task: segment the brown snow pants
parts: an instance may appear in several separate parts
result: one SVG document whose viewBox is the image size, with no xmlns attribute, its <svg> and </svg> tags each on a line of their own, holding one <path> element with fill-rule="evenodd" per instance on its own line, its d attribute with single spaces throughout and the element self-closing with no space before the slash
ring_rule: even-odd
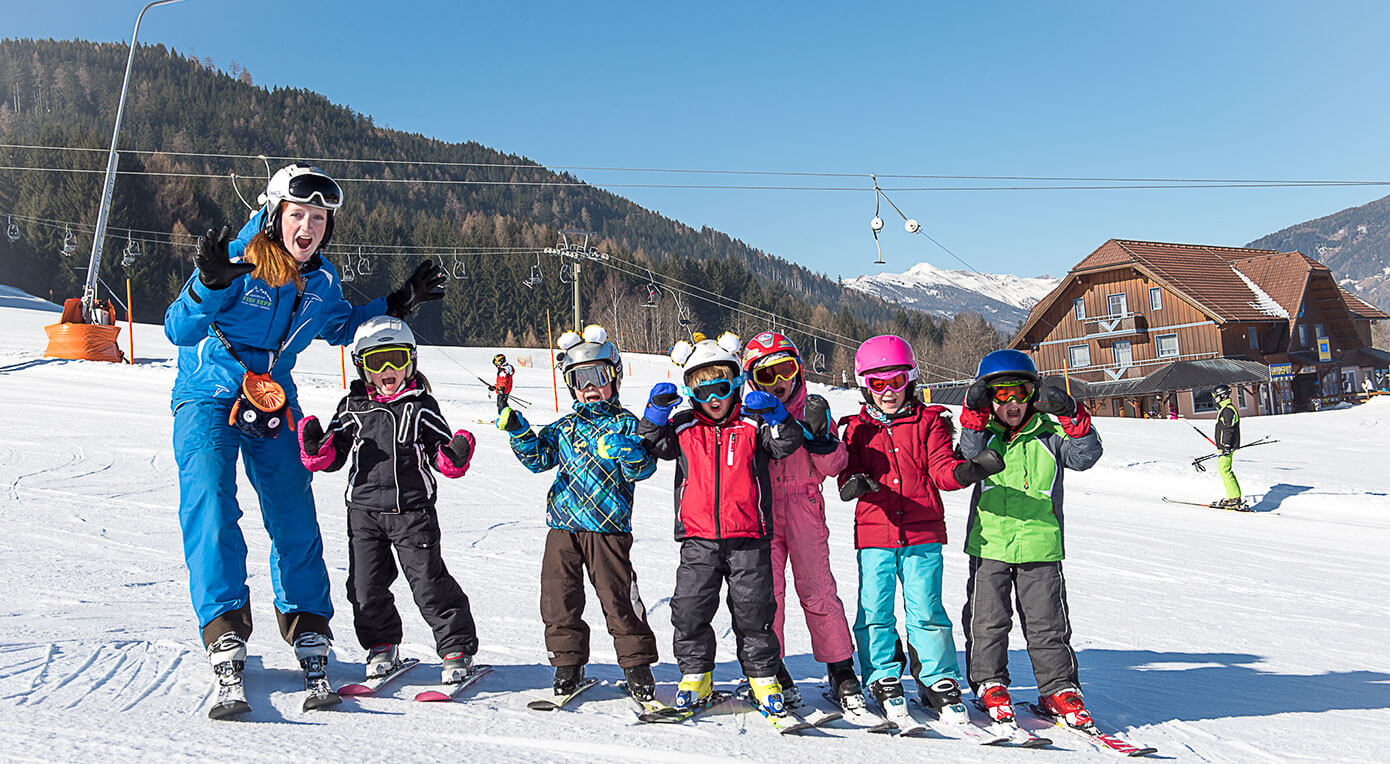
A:
<svg viewBox="0 0 1390 764">
<path fill-rule="evenodd" d="M 551 666 L 585 665 L 589 659 L 589 628 L 582 617 L 585 605 L 584 578 L 585 567 L 606 619 L 608 630 L 613 639 L 619 665 L 624 668 L 657 663 L 659 658 L 654 634 L 647 622 L 630 557 L 632 538 L 631 533 L 607 533 L 550 529 L 547 535 L 542 563 L 540 609 L 545 628 L 545 639 Z"/>
</svg>

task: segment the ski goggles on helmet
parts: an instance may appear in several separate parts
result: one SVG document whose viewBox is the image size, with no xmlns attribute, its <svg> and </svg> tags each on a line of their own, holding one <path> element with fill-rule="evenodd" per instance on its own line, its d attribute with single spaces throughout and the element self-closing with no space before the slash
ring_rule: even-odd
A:
<svg viewBox="0 0 1390 764">
<path fill-rule="evenodd" d="M 913 379 L 907 370 L 900 370 L 869 372 L 863 375 L 865 385 L 874 393 L 882 393 L 889 390 L 896 392 L 904 390 Z"/>
<path fill-rule="evenodd" d="M 364 370 L 370 373 L 380 373 L 388 369 L 406 371 L 415 358 L 415 352 L 411 348 L 399 346 L 385 346 L 368 350 L 360 355 L 358 360 Z"/>
<path fill-rule="evenodd" d="M 800 372 L 800 364 L 796 358 L 786 358 L 779 361 L 753 369 L 752 378 L 755 384 L 762 386 L 773 386 L 780 380 L 794 380 Z"/>
<path fill-rule="evenodd" d="M 600 388 L 613 382 L 616 377 L 616 371 L 610 363 L 591 363 L 570 368 L 564 372 L 564 378 L 568 387 L 577 390 L 592 386 Z"/>
<path fill-rule="evenodd" d="M 1003 384 L 990 386 L 994 401 L 1000 403 L 1007 403 L 1012 401 L 1027 402 L 1033 399 L 1036 391 L 1035 386 L 1025 381 L 1015 381 Z"/>
<path fill-rule="evenodd" d="M 288 408 L 287 396 L 282 386 L 266 374 L 247 372 L 243 378 L 239 394 L 229 414 L 229 424 L 247 436 L 257 438 L 273 437 L 283 425 L 293 429 L 292 415 Z"/>
<path fill-rule="evenodd" d="M 699 402 L 708 402 L 714 400 L 726 400 L 745 383 L 745 375 L 739 375 L 733 379 L 718 379 L 706 381 L 693 386 L 687 386 L 682 389 L 683 394 Z"/>
<path fill-rule="evenodd" d="M 327 176 L 315 173 L 307 173 L 290 177 L 283 198 L 288 201 L 322 207 L 332 210 L 338 209 L 342 202 L 342 191 L 338 184 Z"/>
</svg>

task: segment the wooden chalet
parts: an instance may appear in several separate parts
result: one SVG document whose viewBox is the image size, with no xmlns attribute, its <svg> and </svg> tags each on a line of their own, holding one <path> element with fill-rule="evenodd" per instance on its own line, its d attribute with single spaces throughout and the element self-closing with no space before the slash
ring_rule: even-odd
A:
<svg viewBox="0 0 1390 764">
<path fill-rule="evenodd" d="M 1390 367 L 1390 353 L 1372 349 L 1370 323 L 1390 316 L 1340 288 L 1327 266 L 1297 252 L 1110 239 L 1075 266 L 1052 292 L 1039 302 L 1009 346 L 1030 353 L 1042 374 L 1063 375 L 1097 415 L 1214 417 L 1210 388 L 1219 383 L 1229 384 L 1242 415 L 1308 410 L 1345 399 L 1353 401 L 1363 378 Z"/>
</svg>

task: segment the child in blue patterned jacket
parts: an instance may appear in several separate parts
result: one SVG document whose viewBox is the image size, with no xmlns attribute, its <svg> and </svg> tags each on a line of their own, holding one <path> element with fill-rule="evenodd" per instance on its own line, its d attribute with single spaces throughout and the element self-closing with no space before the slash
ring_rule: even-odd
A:
<svg viewBox="0 0 1390 764">
<path fill-rule="evenodd" d="M 657 464 L 636 435 L 637 419 L 617 402 L 623 367 L 618 349 L 601 326 L 589 325 L 582 334 L 567 332 L 559 338 L 561 370 L 574 401 L 574 411 L 535 433 L 517 410 L 507 406 L 498 417 L 498 427 L 509 433 L 511 447 L 524 466 L 536 473 L 559 467 L 547 499 L 548 532 L 542 561 L 540 605 L 550 663 L 555 667 L 554 691 L 557 696 L 570 694 L 581 685 L 589 655 L 589 626 L 583 621 L 585 565 L 605 615 L 629 692 L 639 700 L 651 700 L 655 694 L 651 667 L 658 659 L 655 636 L 648 624 L 631 561 L 631 515 L 635 482 L 653 475 Z"/>
</svg>

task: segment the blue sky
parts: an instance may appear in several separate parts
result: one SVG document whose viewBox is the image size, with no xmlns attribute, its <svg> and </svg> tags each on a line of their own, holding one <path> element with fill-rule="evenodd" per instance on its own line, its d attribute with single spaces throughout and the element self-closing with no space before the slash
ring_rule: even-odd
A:
<svg viewBox="0 0 1390 764">
<path fill-rule="evenodd" d="M 872 173 L 895 174 L 1354 180 L 1389 180 L 1390 99 L 1384 98 L 1390 4 L 1377 2 L 1237 2 L 861 3 L 397 2 L 276 3 L 188 0 L 147 13 L 139 39 L 248 69 L 257 84 L 311 88 L 388 126 L 451 141 L 473 140 L 550 165 L 856 173 L 854 178 L 575 172 L 592 183 L 852 186 L 863 191 L 614 189 L 618 194 L 694 226 L 707 225 L 830 276 L 904 270 L 920 260 L 955 269 L 961 264 L 921 236 L 909 236 L 885 204 L 884 266 L 874 266 Z M 1364 187 L 1087 191 L 887 191 L 931 236 L 980 271 L 1060 275 L 1109 237 L 1238 245 L 1291 224 L 1379 198 L 1390 188 Z M 128 41 L 141 2 L 5 2 L 3 36 Z M 967 181 L 883 179 L 883 187 L 972 185 Z"/>
</svg>

